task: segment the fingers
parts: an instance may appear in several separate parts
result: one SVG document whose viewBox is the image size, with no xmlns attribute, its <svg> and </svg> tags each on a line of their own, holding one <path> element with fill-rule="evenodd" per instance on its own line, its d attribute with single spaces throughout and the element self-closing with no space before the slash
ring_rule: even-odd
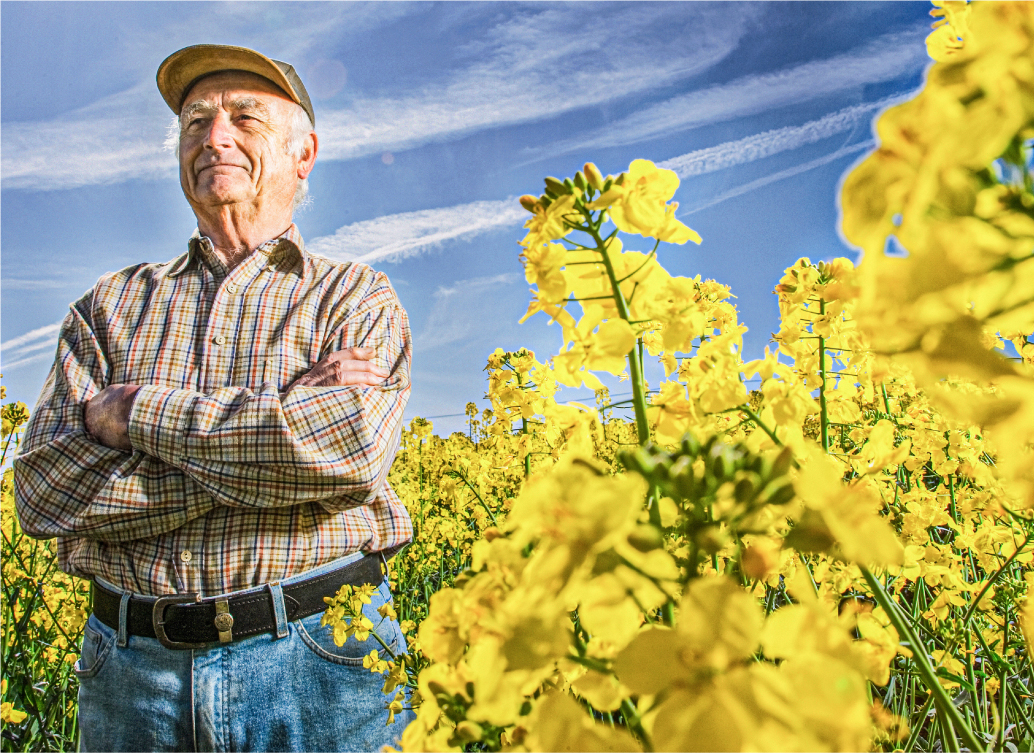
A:
<svg viewBox="0 0 1034 753">
<path fill-rule="evenodd" d="M 329 370 L 320 374 L 312 373 L 303 378 L 308 386 L 381 386 L 387 378 L 388 374 L 365 370 L 347 370 L 336 373 Z M 385 372 L 382 368 L 378 372 Z"/>
<path fill-rule="evenodd" d="M 366 347 L 349 347 L 333 353 L 327 358 L 335 358 L 339 360 L 369 361 L 372 360 L 376 353 L 375 349 Z"/>
<path fill-rule="evenodd" d="M 311 370 L 296 381 L 289 390 L 296 386 L 326 387 L 343 386 L 361 386 L 376 387 L 381 386 L 390 375 L 390 370 L 377 364 L 372 360 L 376 353 L 373 348 L 354 347 L 343 349 L 330 354 L 323 359 Z"/>
<path fill-rule="evenodd" d="M 333 363 L 340 372 L 357 371 L 370 371 L 385 377 L 389 376 L 390 371 L 375 364 L 372 360 L 376 354 L 375 349 L 364 347 L 351 347 L 332 353 L 320 362 L 316 368 L 320 367 L 324 362 Z"/>
</svg>

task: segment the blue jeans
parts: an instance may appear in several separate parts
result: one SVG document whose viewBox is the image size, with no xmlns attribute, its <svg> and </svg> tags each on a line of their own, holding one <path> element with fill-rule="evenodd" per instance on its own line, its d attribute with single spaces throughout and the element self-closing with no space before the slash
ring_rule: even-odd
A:
<svg viewBox="0 0 1034 753">
<path fill-rule="evenodd" d="M 74 669 L 80 680 L 79 701 L 80 751 L 295 751 L 380 750 L 383 745 L 396 745 L 413 714 L 404 710 L 388 727 L 386 705 L 395 696 L 381 693 L 385 676 L 364 669 L 361 658 L 375 648 L 384 657 L 383 646 L 372 636 L 364 643 L 352 637 L 341 647 L 336 646 L 327 628 L 320 628 L 321 612 L 281 626 L 284 637 L 266 634 L 195 650 L 176 650 L 163 647 L 155 638 L 123 636 L 91 615 L 85 628 L 81 656 Z M 392 599 L 386 580 L 363 609 L 385 643 L 397 653 L 406 652 L 406 642 L 395 620 L 382 620 L 376 609 Z M 355 557 L 350 557 L 331 564 L 338 565 Z"/>
</svg>

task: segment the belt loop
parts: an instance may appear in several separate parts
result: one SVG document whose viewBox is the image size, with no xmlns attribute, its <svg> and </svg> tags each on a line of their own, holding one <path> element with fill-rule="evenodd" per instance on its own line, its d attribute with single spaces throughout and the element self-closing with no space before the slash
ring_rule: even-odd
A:
<svg viewBox="0 0 1034 753">
<path fill-rule="evenodd" d="M 270 592 L 276 623 L 276 638 L 283 638 L 288 635 L 287 614 L 282 587 L 280 581 L 276 581 L 266 585 Z"/>
<path fill-rule="evenodd" d="M 131 591 L 124 591 L 121 596 L 119 611 L 117 645 L 121 648 L 126 648 L 128 641 L 128 612 L 131 595 Z"/>
</svg>

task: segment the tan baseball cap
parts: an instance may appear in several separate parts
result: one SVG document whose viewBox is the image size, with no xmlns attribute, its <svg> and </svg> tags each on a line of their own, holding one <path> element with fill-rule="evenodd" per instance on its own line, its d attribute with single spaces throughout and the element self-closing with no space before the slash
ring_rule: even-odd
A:
<svg viewBox="0 0 1034 753">
<path fill-rule="evenodd" d="M 193 85 L 203 77 L 222 71 L 237 70 L 254 73 L 267 79 L 282 89 L 285 94 L 304 109 L 314 126 L 315 116 L 309 96 L 294 68 L 289 64 L 269 58 L 249 48 L 225 45 L 201 44 L 181 49 L 168 57 L 162 62 L 157 71 L 157 86 L 165 101 L 178 116 L 184 100 Z"/>
</svg>

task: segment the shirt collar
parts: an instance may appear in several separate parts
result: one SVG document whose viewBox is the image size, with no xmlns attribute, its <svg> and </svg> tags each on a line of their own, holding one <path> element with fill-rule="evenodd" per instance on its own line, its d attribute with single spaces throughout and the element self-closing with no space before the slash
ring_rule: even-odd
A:
<svg viewBox="0 0 1034 753">
<path fill-rule="evenodd" d="M 259 245 L 252 253 L 267 257 L 265 264 L 282 264 L 284 268 L 293 267 L 297 261 L 304 262 L 307 257 L 302 237 L 296 225 L 292 223 L 284 233 Z M 177 258 L 166 275 L 170 277 L 177 277 L 189 268 L 196 259 L 204 259 L 213 252 L 211 240 L 206 236 L 201 235 L 199 229 L 195 229 L 188 242 L 187 253 Z"/>
</svg>

